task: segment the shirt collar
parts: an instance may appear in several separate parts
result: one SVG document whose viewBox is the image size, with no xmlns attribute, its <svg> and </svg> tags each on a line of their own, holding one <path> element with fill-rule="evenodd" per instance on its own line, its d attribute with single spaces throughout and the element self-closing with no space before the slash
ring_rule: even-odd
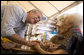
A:
<svg viewBox="0 0 84 55">
<path fill-rule="evenodd" d="M 25 12 L 23 16 L 22 21 L 25 25 L 29 25 L 29 23 L 25 23 L 27 17 L 27 13 Z"/>
</svg>

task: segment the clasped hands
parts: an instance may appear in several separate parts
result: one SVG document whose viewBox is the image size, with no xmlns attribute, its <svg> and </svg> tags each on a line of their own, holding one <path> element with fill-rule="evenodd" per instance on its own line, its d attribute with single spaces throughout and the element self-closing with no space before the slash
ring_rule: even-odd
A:
<svg viewBox="0 0 84 55">
<path fill-rule="evenodd" d="M 32 40 L 34 41 L 28 41 L 29 46 L 32 47 L 36 46 L 37 45 L 43 45 L 43 42 L 36 40 Z"/>
</svg>

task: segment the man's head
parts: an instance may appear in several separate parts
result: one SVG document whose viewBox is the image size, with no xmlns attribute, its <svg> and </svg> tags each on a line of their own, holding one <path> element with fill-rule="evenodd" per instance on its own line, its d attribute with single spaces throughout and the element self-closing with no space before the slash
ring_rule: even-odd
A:
<svg viewBox="0 0 84 55">
<path fill-rule="evenodd" d="M 26 23 L 36 24 L 38 22 L 42 19 L 42 14 L 39 10 L 35 9 L 34 9 L 32 10 L 31 10 L 28 12 L 27 13 Z"/>
</svg>

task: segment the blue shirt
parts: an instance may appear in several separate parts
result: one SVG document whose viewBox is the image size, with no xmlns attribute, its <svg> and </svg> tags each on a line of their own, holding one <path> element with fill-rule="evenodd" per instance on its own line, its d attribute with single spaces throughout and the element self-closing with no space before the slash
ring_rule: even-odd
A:
<svg viewBox="0 0 84 55">
<path fill-rule="evenodd" d="M 1 6 L 1 33 L 2 37 L 10 36 L 14 34 L 18 34 L 20 37 L 24 37 L 25 31 L 27 30 L 28 24 L 26 23 L 25 22 L 27 15 L 27 13 L 21 8 L 15 5 L 4 5 L 6 6 Z"/>
</svg>

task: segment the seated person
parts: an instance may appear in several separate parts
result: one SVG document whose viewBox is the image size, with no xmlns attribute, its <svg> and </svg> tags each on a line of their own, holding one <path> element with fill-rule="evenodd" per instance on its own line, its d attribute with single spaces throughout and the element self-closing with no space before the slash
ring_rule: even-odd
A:
<svg viewBox="0 0 84 55">
<path fill-rule="evenodd" d="M 79 27 L 80 27 L 80 25 L 82 23 L 82 16 L 78 14 L 75 13 L 75 14 L 70 14 L 65 17 L 63 17 L 64 19 L 63 23 L 61 24 L 61 26 L 59 27 L 58 33 L 60 34 L 58 35 L 59 37 L 56 37 L 56 39 L 54 39 L 55 37 L 51 39 L 51 42 L 54 42 L 56 45 L 57 43 L 60 44 L 60 46 L 59 49 L 52 52 L 46 51 L 41 48 L 41 46 L 38 45 L 35 46 L 35 49 L 40 53 L 42 53 L 42 54 L 68 54 L 69 52 L 70 54 L 80 54 L 80 53 L 82 54 L 83 53 L 82 46 L 84 45 L 82 43 L 83 42 L 83 38 L 82 38 L 81 32 L 78 29 L 80 29 Z M 61 46 L 64 46 L 64 47 L 61 47 Z M 53 39 L 54 39 L 54 40 Z M 58 40 L 58 41 L 57 41 Z"/>
</svg>

